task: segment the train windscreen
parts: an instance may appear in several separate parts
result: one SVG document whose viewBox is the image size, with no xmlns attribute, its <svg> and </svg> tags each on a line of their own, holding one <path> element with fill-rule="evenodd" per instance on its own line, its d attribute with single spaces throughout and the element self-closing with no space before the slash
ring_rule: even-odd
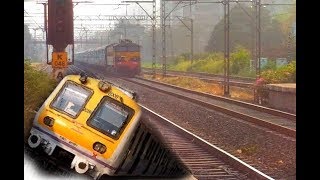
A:
<svg viewBox="0 0 320 180">
<path fill-rule="evenodd" d="M 67 114 L 72 117 L 73 117 L 77 116 L 84 106 L 87 101 L 88 97 L 90 96 L 92 92 L 90 90 L 86 89 L 83 87 L 67 81 L 64 86 L 56 97 L 52 103 L 52 107 Z"/>
<path fill-rule="evenodd" d="M 128 51 L 131 52 L 138 52 L 140 50 L 139 47 L 140 46 L 128 46 Z"/>
<path fill-rule="evenodd" d="M 120 134 L 120 132 L 123 127 L 126 123 L 130 117 L 132 113 L 132 109 L 123 105 L 119 104 L 114 100 L 106 96 L 95 112 L 92 118 L 88 121 L 88 125 L 107 135 L 111 135 L 113 137 L 118 137 Z"/>
<path fill-rule="evenodd" d="M 119 46 L 115 47 L 115 51 L 120 52 L 138 52 L 140 51 L 140 47 L 137 45 L 130 45 L 128 46 Z"/>
</svg>

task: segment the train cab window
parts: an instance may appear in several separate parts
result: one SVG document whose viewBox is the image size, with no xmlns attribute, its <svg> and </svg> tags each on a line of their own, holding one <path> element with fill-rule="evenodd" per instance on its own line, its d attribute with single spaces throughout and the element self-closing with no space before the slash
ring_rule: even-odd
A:
<svg viewBox="0 0 320 180">
<path fill-rule="evenodd" d="M 124 52 L 128 51 L 128 50 L 127 46 L 117 46 L 116 48 L 115 46 L 115 51 L 120 52 Z"/>
<path fill-rule="evenodd" d="M 84 106 L 87 101 L 88 97 L 93 93 L 89 90 L 84 88 L 83 87 L 70 82 L 66 82 L 66 83 L 54 100 L 51 105 L 54 108 L 65 113 L 74 118 L 77 116 Z"/>
<path fill-rule="evenodd" d="M 122 130 L 127 122 L 131 117 L 133 114 L 133 110 L 130 108 L 114 100 L 109 97 L 105 97 L 95 111 L 94 114 L 87 123 L 90 126 L 105 134 L 110 136 L 114 138 L 118 138 Z"/>
<path fill-rule="evenodd" d="M 128 46 L 128 51 L 131 52 L 139 52 L 140 51 L 140 47 L 138 46 Z"/>
</svg>

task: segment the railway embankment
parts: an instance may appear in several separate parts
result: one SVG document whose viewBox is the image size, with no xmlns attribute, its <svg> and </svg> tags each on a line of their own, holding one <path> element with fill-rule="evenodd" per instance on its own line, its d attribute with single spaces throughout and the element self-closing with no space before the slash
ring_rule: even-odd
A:
<svg viewBox="0 0 320 180">
<path fill-rule="evenodd" d="M 35 112 L 41 105 L 46 99 L 56 86 L 57 82 L 53 79 L 46 73 L 42 71 L 36 66 L 32 63 L 28 61 L 25 61 L 24 66 L 24 138 L 26 142 L 28 135 L 28 134 L 30 130 L 35 113 Z"/>
</svg>

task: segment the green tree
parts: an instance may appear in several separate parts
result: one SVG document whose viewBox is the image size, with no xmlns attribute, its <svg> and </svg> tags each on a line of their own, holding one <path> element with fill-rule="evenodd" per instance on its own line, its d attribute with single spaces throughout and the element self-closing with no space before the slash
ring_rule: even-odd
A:
<svg viewBox="0 0 320 180">
<path fill-rule="evenodd" d="M 122 20 L 117 24 L 116 24 L 114 29 L 113 30 L 109 32 L 110 41 L 113 42 L 119 42 L 119 39 L 125 39 L 123 38 L 129 39 L 138 44 L 141 44 L 142 39 L 140 38 L 144 35 L 145 27 L 139 24 L 134 24 L 129 22 L 129 21 Z"/>
<path fill-rule="evenodd" d="M 254 9 L 247 6 L 243 4 L 236 4 L 230 11 L 230 51 L 234 51 L 237 45 L 238 44 L 243 46 L 244 48 L 251 49 L 254 44 L 253 37 L 254 32 L 253 11 Z M 283 46 L 285 39 L 283 34 L 280 29 L 279 23 L 275 20 L 272 20 L 267 9 L 261 8 L 261 28 L 262 56 L 266 56 L 274 53 L 270 53 L 271 50 L 275 51 L 279 49 Z M 222 19 L 215 27 L 208 42 L 206 49 L 208 51 L 224 51 L 224 19 Z"/>
<path fill-rule="evenodd" d="M 295 59 L 296 55 L 296 5 L 292 5 L 290 6 L 285 6 L 285 9 L 277 14 L 276 13 L 273 17 L 277 22 L 278 20 L 280 28 L 286 39 L 285 38 L 285 42 L 284 46 L 286 49 L 289 60 Z M 295 0 L 291 3 L 296 4 Z"/>
</svg>

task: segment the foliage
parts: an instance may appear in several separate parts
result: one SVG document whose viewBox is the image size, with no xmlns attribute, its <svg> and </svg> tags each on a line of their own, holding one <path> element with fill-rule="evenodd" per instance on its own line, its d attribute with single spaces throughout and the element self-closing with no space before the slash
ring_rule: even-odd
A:
<svg viewBox="0 0 320 180">
<path fill-rule="evenodd" d="M 252 77 L 252 78 L 256 77 L 256 72 L 253 70 L 249 68 L 251 67 L 247 67 L 243 69 L 240 70 L 238 74 L 231 74 L 233 75 L 243 77 Z"/>
<path fill-rule="evenodd" d="M 31 125 L 33 116 L 34 116 L 34 112 L 38 106 L 39 107 L 42 104 L 53 90 L 56 87 L 57 83 L 54 79 L 52 79 L 45 73 L 40 71 L 36 71 L 31 65 L 30 60 L 25 60 L 24 65 L 24 128 L 25 138 L 26 136 L 30 130 Z"/>
<path fill-rule="evenodd" d="M 261 75 L 267 82 L 268 83 L 296 83 L 296 61 L 293 61 L 287 65 L 281 67 L 275 70 L 268 70 L 262 71 Z"/>
<path fill-rule="evenodd" d="M 231 65 L 230 70 L 231 74 L 237 74 L 242 70 L 246 68 L 249 68 L 250 64 L 250 52 L 242 46 L 238 45 L 236 48 L 235 52 L 231 53 L 230 59 L 231 63 Z"/>
<path fill-rule="evenodd" d="M 191 67 L 191 63 L 187 70 L 189 71 L 202 72 L 212 73 L 219 74 L 223 73 L 223 68 L 224 62 L 223 60 L 224 58 L 222 53 L 208 53 L 210 54 L 199 55 L 197 56 L 201 59 L 195 59 Z M 190 60 L 189 61 L 190 63 Z"/>
<path fill-rule="evenodd" d="M 181 61 L 177 62 L 177 64 L 176 65 L 172 65 L 167 68 L 170 70 L 185 71 L 188 71 L 190 69 L 191 65 L 191 64 L 190 60 L 186 60 L 181 58 L 182 59 L 178 59 Z"/>
<path fill-rule="evenodd" d="M 253 9 L 243 4 L 236 4 L 230 11 L 230 50 L 233 51 L 236 49 L 237 43 L 248 49 L 252 49 L 253 42 L 253 36 L 254 28 L 252 20 L 249 15 L 253 17 Z M 281 52 L 276 53 L 282 55 L 285 51 L 284 45 L 285 39 L 284 35 L 281 31 L 279 23 L 275 20 L 271 20 L 269 13 L 269 11 L 262 7 L 261 12 L 261 42 L 263 42 L 262 47 L 262 56 L 272 55 L 276 52 L 270 52 L 281 49 Z M 215 27 L 212 33 L 207 45 L 206 50 L 209 51 L 219 52 L 224 50 L 224 21 L 222 18 L 219 23 Z"/>
<path fill-rule="evenodd" d="M 152 68 L 152 62 L 150 61 L 143 61 L 141 65 L 141 67 L 146 68 Z M 156 63 L 155 66 L 157 68 L 161 68 L 162 66 L 162 64 L 158 63 Z"/>
<path fill-rule="evenodd" d="M 195 91 L 203 92 L 212 94 L 221 95 L 223 94 L 223 88 L 222 86 L 218 84 L 210 83 L 204 81 L 197 78 L 185 77 L 156 77 L 157 80 L 165 83 L 170 84 L 188 89 L 191 89 Z"/>
<path fill-rule="evenodd" d="M 145 27 L 141 25 L 137 24 L 133 24 L 128 21 L 124 20 L 121 20 L 117 25 L 116 23 L 114 29 L 109 32 L 108 31 L 108 35 L 104 37 L 109 37 L 110 42 L 119 42 L 119 39 L 125 39 L 123 38 L 129 39 L 136 43 L 140 44 L 141 38 L 143 36 L 145 29 Z M 98 38 L 100 38 L 99 36 Z"/>
<path fill-rule="evenodd" d="M 224 55 L 221 53 L 202 53 L 204 54 L 195 55 L 195 60 L 194 58 L 192 66 L 191 62 L 186 55 L 182 55 L 176 58 L 174 64 L 170 66 L 171 71 L 172 70 L 185 71 L 204 72 L 216 74 L 223 74 L 224 70 Z M 250 71 L 250 52 L 242 46 L 238 45 L 233 53 L 230 54 L 230 75 L 242 75 L 252 77 L 254 76 L 254 72 Z"/>
<path fill-rule="evenodd" d="M 272 17 L 279 22 L 280 22 L 280 26 L 282 31 L 287 35 L 291 29 L 288 27 L 291 27 L 294 22 L 296 21 L 296 2 L 294 2 L 295 5 L 287 6 L 283 7 L 286 9 L 281 13 L 276 14 Z"/>
<path fill-rule="evenodd" d="M 192 71 L 200 72 L 204 72 L 216 74 L 223 74 L 224 62 L 223 58 L 217 59 L 207 59 L 207 58 L 205 59 L 196 61 L 192 67 Z"/>
<path fill-rule="evenodd" d="M 260 69 L 263 71 L 266 70 L 276 70 L 276 61 L 271 59 L 269 60 L 268 60 L 266 65 Z"/>
</svg>

